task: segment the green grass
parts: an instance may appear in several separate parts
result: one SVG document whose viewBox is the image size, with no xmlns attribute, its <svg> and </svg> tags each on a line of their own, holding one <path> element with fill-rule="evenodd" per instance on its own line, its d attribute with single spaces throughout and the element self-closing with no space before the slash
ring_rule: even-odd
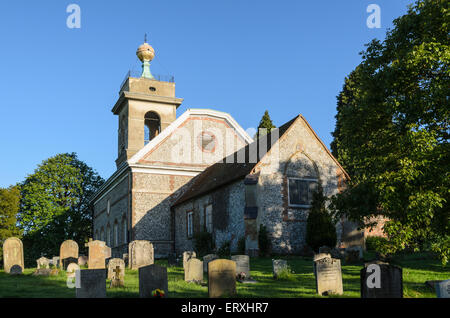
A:
<svg viewBox="0 0 450 318">
<path fill-rule="evenodd" d="M 272 298 L 291 297 L 323 297 L 315 294 L 315 282 L 313 271 L 312 259 L 303 257 L 285 257 L 293 273 L 288 280 L 274 280 L 272 276 L 272 265 L 271 258 L 251 258 L 251 277 L 259 282 L 255 284 L 242 284 L 237 281 L 237 291 L 238 297 L 268 297 Z M 13 276 L 0 271 L 0 297 L 29 297 L 56 298 L 75 297 L 75 289 L 71 289 L 66 286 L 66 274 L 62 271 L 56 277 L 31 276 L 35 269 L 30 268 L 25 270 L 23 275 Z M 404 297 L 435 297 L 435 292 L 423 283 L 428 280 L 441 280 L 450 278 L 450 266 L 443 267 L 437 260 L 425 254 L 413 254 L 411 255 L 397 256 L 391 263 L 400 265 L 403 269 Z M 183 267 L 168 267 L 169 289 L 169 296 L 187 298 L 208 297 L 207 285 L 203 286 L 185 282 Z M 331 297 L 360 297 L 359 284 L 359 272 L 364 263 L 352 265 L 342 265 L 344 295 Z M 107 297 L 139 297 L 138 271 L 126 270 L 125 278 L 125 288 L 108 289 L 109 281 L 107 281 Z M 167 261 L 158 259 L 157 264 L 167 266 Z"/>
</svg>

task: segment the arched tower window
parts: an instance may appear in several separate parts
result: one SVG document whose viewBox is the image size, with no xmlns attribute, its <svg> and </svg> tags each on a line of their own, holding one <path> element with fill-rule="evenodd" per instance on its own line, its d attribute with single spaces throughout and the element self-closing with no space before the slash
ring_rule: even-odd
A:
<svg viewBox="0 0 450 318">
<path fill-rule="evenodd" d="M 145 145 L 151 140 L 159 134 L 161 130 L 161 123 L 159 115 L 156 112 L 150 111 L 145 114 L 144 119 L 144 145 Z"/>
</svg>

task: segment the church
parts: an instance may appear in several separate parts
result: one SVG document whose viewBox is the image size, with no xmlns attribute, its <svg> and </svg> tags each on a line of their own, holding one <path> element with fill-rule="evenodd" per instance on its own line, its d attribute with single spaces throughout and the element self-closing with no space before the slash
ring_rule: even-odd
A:
<svg viewBox="0 0 450 318">
<path fill-rule="evenodd" d="M 146 42 L 135 52 L 142 63 L 142 73 L 140 77 L 127 76 L 121 86 L 118 99 L 111 111 L 118 119 L 118 143 L 116 163 L 116 170 L 90 199 L 93 216 L 93 239 L 104 241 L 112 248 L 112 257 L 119 257 L 128 252 L 128 243 L 134 240 L 148 240 L 154 245 L 155 257 L 160 258 L 194 248 L 194 234 L 206 230 L 213 235 L 216 248 L 229 241 L 232 251 L 237 251 L 238 240 L 245 240 L 246 255 L 258 255 L 258 232 L 261 224 L 267 227 L 272 244 L 272 253 L 291 254 L 302 253 L 305 247 L 306 222 L 313 192 L 320 182 L 326 196 L 334 195 L 342 189 L 348 179 L 348 175 L 317 135 L 302 115 L 296 116 L 286 123 L 254 140 L 228 113 L 210 109 L 189 109 L 177 117 L 177 109 L 184 100 L 175 96 L 175 84 L 172 79 L 162 80 L 153 76 L 150 70 L 150 63 L 155 55 L 154 49 Z M 359 236 L 355 227 L 347 222 L 342 221 L 337 226 L 338 244 L 342 247 L 359 244 Z"/>
</svg>

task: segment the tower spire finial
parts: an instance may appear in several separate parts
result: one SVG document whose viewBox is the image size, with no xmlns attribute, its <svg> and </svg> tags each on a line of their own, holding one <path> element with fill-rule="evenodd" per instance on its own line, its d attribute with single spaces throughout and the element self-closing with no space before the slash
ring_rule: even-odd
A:
<svg viewBox="0 0 450 318">
<path fill-rule="evenodd" d="M 147 33 L 145 33 L 144 41 L 145 41 L 138 49 L 136 53 L 136 54 L 141 61 L 142 63 L 142 72 L 141 77 L 147 78 L 150 79 L 155 79 L 151 73 L 150 70 L 150 61 L 154 58 L 155 54 L 155 52 L 153 48 L 146 42 L 147 40 Z"/>
</svg>

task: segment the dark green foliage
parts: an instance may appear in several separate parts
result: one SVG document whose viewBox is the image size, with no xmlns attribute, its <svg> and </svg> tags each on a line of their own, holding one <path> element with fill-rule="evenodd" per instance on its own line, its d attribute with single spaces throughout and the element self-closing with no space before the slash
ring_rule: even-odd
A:
<svg viewBox="0 0 450 318">
<path fill-rule="evenodd" d="M 197 255 L 197 257 L 201 257 L 208 254 L 212 253 L 215 247 L 215 245 L 213 237 L 211 233 L 204 231 L 200 232 L 195 233 L 193 238 L 194 240 L 194 249 Z"/>
<path fill-rule="evenodd" d="M 217 251 L 217 255 L 221 258 L 229 258 L 231 255 L 231 241 L 228 240 L 224 242 L 223 243 L 219 248 Z"/>
<path fill-rule="evenodd" d="M 336 246 L 337 240 L 336 228 L 335 227 L 331 216 L 325 207 L 326 197 L 324 196 L 322 187 L 319 183 L 317 191 L 313 195 L 312 205 L 307 219 L 306 234 L 306 243 L 317 253 L 321 246 L 327 246 L 332 248 Z"/>
<path fill-rule="evenodd" d="M 18 186 L 11 186 L 8 188 L 0 188 L 0 261 L 1 267 L 3 264 L 3 253 L 2 249 L 3 243 L 7 238 L 15 236 L 20 238 L 21 234 L 20 230 L 17 226 L 17 221 L 16 216 L 19 209 L 20 195 L 20 190 Z"/>
<path fill-rule="evenodd" d="M 269 255 L 271 248 L 271 243 L 268 232 L 266 226 L 265 226 L 261 224 L 260 227 L 258 235 L 258 237 L 259 255 L 264 257 Z"/>
<path fill-rule="evenodd" d="M 241 238 L 240 238 L 237 243 L 237 251 L 239 255 L 244 255 L 245 253 L 245 248 L 246 240 L 245 236 Z"/>
<path fill-rule="evenodd" d="M 367 237 L 365 241 L 366 250 L 370 252 L 381 252 L 381 247 L 387 243 L 387 239 L 383 237 L 370 236 L 372 237 Z"/>
<path fill-rule="evenodd" d="M 276 128 L 276 127 L 273 123 L 267 110 L 266 110 L 258 126 L 258 130 L 257 134 L 258 138 L 260 134 L 259 129 L 262 128 L 266 129 L 268 131 L 260 133 L 263 135 L 266 133 L 271 133 L 269 132 L 273 129 L 271 128 Z"/>
<path fill-rule="evenodd" d="M 422 250 L 425 243 L 440 256 L 444 264 L 450 256 L 450 150 L 449 136 L 450 110 L 449 104 L 450 88 L 450 36 L 450 19 L 448 13 L 448 0 L 418 0 L 408 10 L 406 14 L 393 21 L 394 28 L 388 31 L 384 41 L 372 40 L 362 54 L 362 62 L 346 79 L 343 89 L 338 97 L 336 124 L 332 146 L 333 153 L 351 176 L 347 189 L 333 199 L 331 207 L 337 219 L 343 216 L 352 221 L 361 222 L 380 215 L 388 219 L 384 226 L 384 232 L 390 239 L 383 244 L 384 253 L 393 254 L 403 249 Z"/>
<path fill-rule="evenodd" d="M 33 174 L 29 175 L 20 185 L 21 193 L 20 207 L 18 215 L 18 220 L 20 227 L 24 232 L 23 240 L 26 264 L 35 264 L 35 260 L 42 255 L 49 257 L 59 254 L 59 246 L 65 239 L 72 239 L 78 243 L 82 252 L 84 244 L 92 234 L 92 215 L 88 205 L 88 199 L 105 181 L 90 167 L 78 159 L 75 153 L 67 154 L 59 154 L 44 161 L 40 164 Z"/>
</svg>

